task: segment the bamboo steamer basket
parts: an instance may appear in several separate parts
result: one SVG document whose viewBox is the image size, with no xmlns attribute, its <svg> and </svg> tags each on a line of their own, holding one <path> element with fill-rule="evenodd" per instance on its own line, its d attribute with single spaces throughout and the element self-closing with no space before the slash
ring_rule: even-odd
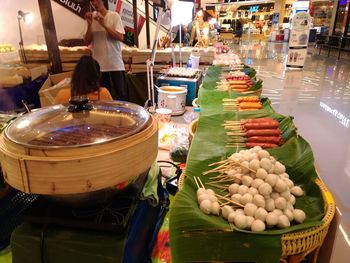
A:
<svg viewBox="0 0 350 263">
<path fill-rule="evenodd" d="M 23 192 L 47 195 L 68 195 L 94 192 L 121 184 L 127 184 L 137 179 L 138 176 L 148 170 L 156 159 L 158 148 L 158 130 L 156 120 L 139 106 L 131 103 L 125 103 L 123 117 L 120 122 L 129 121 L 136 115 L 132 111 L 131 118 L 126 114 L 130 105 L 134 108 L 139 107 L 142 111 L 143 123 L 137 127 L 137 132 L 130 135 L 105 141 L 101 140 L 94 143 L 75 146 L 69 145 L 62 147 L 53 146 L 49 147 L 43 147 L 36 145 L 23 145 L 9 138 L 6 132 L 10 130 L 12 125 L 21 123 L 23 116 L 8 126 L 0 138 L 0 158 L 5 180 L 13 187 Z M 101 115 L 104 122 L 109 122 L 115 118 L 113 111 L 106 114 L 102 111 L 89 114 L 89 121 L 92 126 L 99 122 L 99 115 Z M 116 102 L 92 102 L 94 108 L 102 105 L 108 109 L 112 108 Z M 44 108 L 35 113 L 55 107 L 65 107 L 56 105 Z M 65 118 L 70 115 L 66 112 Z M 117 102 L 119 106 L 123 102 Z M 30 119 L 30 113 L 26 119 Z"/>
</svg>

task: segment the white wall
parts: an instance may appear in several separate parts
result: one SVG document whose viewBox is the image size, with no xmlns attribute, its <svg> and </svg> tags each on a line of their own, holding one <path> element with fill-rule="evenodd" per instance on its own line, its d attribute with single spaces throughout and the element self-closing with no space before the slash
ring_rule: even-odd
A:
<svg viewBox="0 0 350 263">
<path fill-rule="evenodd" d="M 0 0 L 0 43 L 10 43 L 17 47 L 18 47 L 19 37 L 19 32 L 17 18 L 17 13 L 19 9 L 25 12 L 32 12 L 34 16 L 34 21 L 30 24 L 26 24 L 22 23 L 22 28 L 24 45 L 28 45 L 33 43 L 44 44 L 45 42 L 40 13 L 38 4 L 38 0 Z M 51 1 L 54 17 L 58 41 L 65 38 L 81 38 L 86 30 L 86 22 L 81 18 L 52 1 Z"/>
<path fill-rule="evenodd" d="M 0 0 L 0 43 L 10 43 L 17 47 L 19 42 L 19 33 L 17 19 L 17 13 L 19 9 L 25 12 L 32 12 L 34 16 L 34 21 L 30 24 L 26 24 L 22 23 L 23 40 L 25 46 L 33 43 L 40 44 L 45 44 L 45 40 L 42 25 L 40 13 L 38 4 L 38 0 Z M 52 1 L 51 1 L 55 24 L 58 41 L 68 38 L 82 38 L 86 28 L 86 24 L 85 20 L 74 14 L 58 4 Z M 140 48 L 145 49 L 146 47 L 146 28 L 145 23 L 139 35 Z M 150 24 L 151 47 L 154 41 L 155 25 L 151 23 Z M 153 17 L 153 10 L 150 10 L 150 17 Z M 160 37 L 166 34 L 163 32 L 159 33 Z"/>
</svg>

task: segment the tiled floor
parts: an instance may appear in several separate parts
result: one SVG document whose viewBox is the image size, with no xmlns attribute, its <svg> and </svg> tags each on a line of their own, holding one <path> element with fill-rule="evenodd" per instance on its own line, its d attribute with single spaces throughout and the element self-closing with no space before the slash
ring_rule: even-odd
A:
<svg viewBox="0 0 350 263">
<path fill-rule="evenodd" d="M 294 120 L 299 132 L 311 145 L 318 167 L 320 176 L 324 181 L 334 196 L 338 207 L 339 224 L 335 225 L 336 233 L 331 259 L 320 257 L 319 262 L 350 262 L 350 126 L 350 60 L 341 60 L 337 61 L 335 57 L 320 56 L 310 47 L 304 69 L 296 71 L 286 70 L 284 64 L 288 46 L 284 43 L 276 43 L 244 41 L 239 45 L 234 46 L 235 50 L 240 53 L 244 62 L 256 68 L 258 72 L 258 77 L 264 81 L 263 95 L 270 98 L 276 111 L 282 114 L 294 116 Z"/>
</svg>

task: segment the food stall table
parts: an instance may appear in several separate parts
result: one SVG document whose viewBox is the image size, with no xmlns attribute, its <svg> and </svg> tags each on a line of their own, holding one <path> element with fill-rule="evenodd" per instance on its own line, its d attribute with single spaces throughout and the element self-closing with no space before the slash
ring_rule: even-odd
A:
<svg viewBox="0 0 350 263">
<path fill-rule="evenodd" d="M 177 195 L 170 211 L 170 240 L 173 262 L 199 261 L 204 262 L 216 261 L 251 262 L 277 262 L 281 259 L 300 262 L 308 253 L 316 251 L 316 255 L 327 233 L 330 222 L 334 215 L 335 205 L 331 195 L 319 180 L 313 162 L 313 155 L 309 145 L 296 131 L 292 118 L 275 113 L 268 99 L 261 99 L 263 107 L 260 111 L 228 112 L 222 112 L 222 99 L 237 98 L 238 94 L 232 91 L 228 92 L 221 92 L 217 90 L 216 85 L 224 68 L 213 67 L 208 70 L 198 97 L 201 104 L 201 112 L 196 133 L 192 142 L 186 169 L 187 179 L 184 180 L 183 187 Z M 233 153 L 241 149 L 241 146 L 227 147 L 226 131 L 221 127 L 225 120 L 231 120 L 238 121 L 242 119 L 262 118 L 269 117 L 279 121 L 280 129 L 284 131 L 283 136 L 284 144 L 278 148 L 269 149 L 269 153 L 286 166 L 289 175 L 298 185 L 302 185 L 307 194 L 297 200 L 296 207 L 307 212 L 307 221 L 301 224 L 295 224 L 285 229 L 274 229 L 255 233 L 251 231 L 237 228 L 219 216 L 205 214 L 199 209 L 196 194 L 197 189 L 193 176 L 200 177 L 201 181 L 210 188 L 210 175 L 205 176 L 201 174 L 209 169 L 208 165 L 227 158 Z"/>
</svg>

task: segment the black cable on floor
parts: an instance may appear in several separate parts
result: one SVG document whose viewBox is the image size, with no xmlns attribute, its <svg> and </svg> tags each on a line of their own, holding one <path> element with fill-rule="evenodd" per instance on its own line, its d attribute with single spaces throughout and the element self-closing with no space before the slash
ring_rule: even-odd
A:
<svg viewBox="0 0 350 263">
<path fill-rule="evenodd" d="M 40 240 L 40 263 L 45 263 L 45 255 L 44 251 L 45 247 L 45 231 L 47 228 L 48 224 L 44 224 L 44 225 L 41 231 Z"/>
</svg>

